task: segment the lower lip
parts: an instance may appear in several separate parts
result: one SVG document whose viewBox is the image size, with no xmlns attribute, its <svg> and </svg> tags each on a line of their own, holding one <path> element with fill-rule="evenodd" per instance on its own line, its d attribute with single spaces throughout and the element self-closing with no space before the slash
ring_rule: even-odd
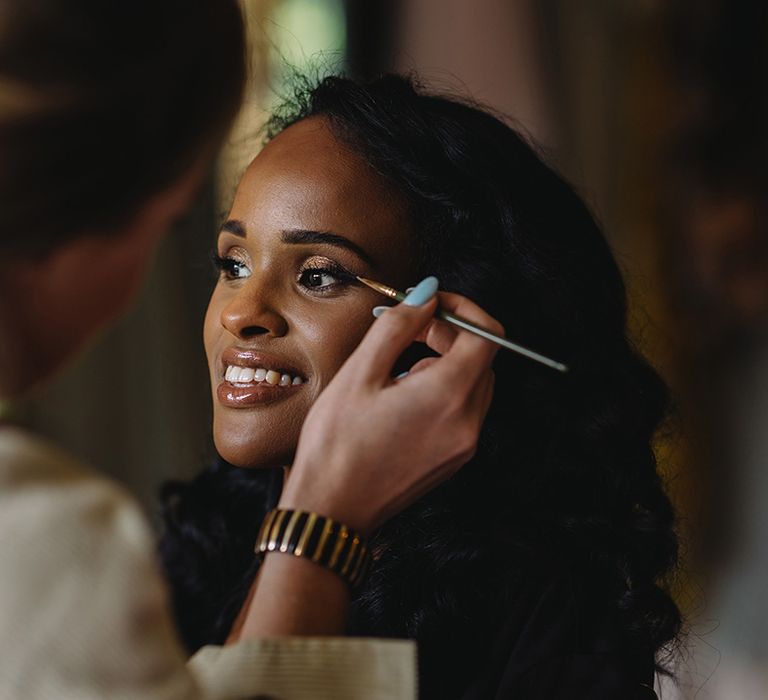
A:
<svg viewBox="0 0 768 700">
<path fill-rule="evenodd" d="M 238 408 L 245 408 L 275 402 L 287 398 L 302 388 L 304 384 L 284 386 L 272 385 L 266 382 L 245 386 L 237 386 L 223 380 L 218 386 L 216 392 L 219 403 L 227 407 Z"/>
</svg>

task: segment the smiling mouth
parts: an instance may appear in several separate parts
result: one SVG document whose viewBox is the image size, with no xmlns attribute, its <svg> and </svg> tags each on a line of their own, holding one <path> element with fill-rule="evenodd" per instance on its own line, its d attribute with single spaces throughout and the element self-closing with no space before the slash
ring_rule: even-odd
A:
<svg viewBox="0 0 768 700">
<path fill-rule="evenodd" d="M 222 406 L 232 408 L 248 408 L 280 401 L 303 391 L 303 387 L 308 384 L 308 378 L 300 373 L 298 368 L 278 356 L 265 352 L 233 347 L 224 350 L 220 359 L 219 383 L 215 390 L 216 397 Z"/>
<path fill-rule="evenodd" d="M 264 384 L 275 387 L 280 387 L 297 386 L 302 384 L 306 381 L 303 377 L 297 374 L 294 375 L 278 370 L 259 367 L 246 367 L 235 365 L 227 365 L 224 375 L 224 380 L 233 386 L 238 387 L 251 387 Z"/>
<path fill-rule="evenodd" d="M 215 391 L 220 405 L 230 408 L 248 408 L 276 402 L 295 394 L 306 384 L 306 379 L 298 374 L 290 374 L 282 370 L 262 367 L 249 367 L 227 364 L 223 379 Z"/>
</svg>

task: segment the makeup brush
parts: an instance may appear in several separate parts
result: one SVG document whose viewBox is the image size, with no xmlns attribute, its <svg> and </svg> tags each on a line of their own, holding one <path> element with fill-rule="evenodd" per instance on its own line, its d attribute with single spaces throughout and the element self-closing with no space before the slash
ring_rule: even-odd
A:
<svg viewBox="0 0 768 700">
<path fill-rule="evenodd" d="M 566 372 L 568 369 L 566 365 L 531 350 L 502 337 L 497 335 L 451 313 L 438 308 L 434 316 L 462 329 L 466 330 L 486 339 L 496 343 L 501 346 L 561 372 Z M 405 293 L 383 284 L 360 276 L 355 276 L 358 281 L 388 297 L 400 302 L 404 300 L 407 295 Z"/>
</svg>

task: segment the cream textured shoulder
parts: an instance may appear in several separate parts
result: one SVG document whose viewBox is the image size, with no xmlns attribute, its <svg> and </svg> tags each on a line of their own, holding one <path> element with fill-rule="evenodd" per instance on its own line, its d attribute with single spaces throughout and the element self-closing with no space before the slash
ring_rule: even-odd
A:
<svg viewBox="0 0 768 700">
<path fill-rule="evenodd" d="M 415 697 L 415 646 L 405 641 L 324 638 L 252 640 L 225 647 L 205 647 L 187 664 L 171 623 L 166 587 L 158 572 L 151 532 L 137 505 L 121 487 L 96 474 L 39 439 L 17 428 L 0 427 L 0 700 L 135 700 L 232 699 L 264 695 L 274 698 L 394 699 Z"/>
<path fill-rule="evenodd" d="M 0 667 L 0 699 L 5 700 L 36 700 L 46 698 L 65 700 L 171 698 L 197 698 L 201 696 L 190 674 L 185 672 L 184 660 L 166 611 L 166 592 L 153 562 L 151 537 L 138 509 L 120 487 L 92 473 L 58 451 L 26 433 L 9 427 L 0 429 Z"/>
</svg>

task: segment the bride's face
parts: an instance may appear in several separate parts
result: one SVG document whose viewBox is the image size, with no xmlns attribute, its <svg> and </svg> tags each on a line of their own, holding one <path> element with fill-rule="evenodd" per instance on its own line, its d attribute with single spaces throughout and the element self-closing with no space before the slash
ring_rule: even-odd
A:
<svg viewBox="0 0 768 700">
<path fill-rule="evenodd" d="M 415 283 L 413 236 L 403 205 L 373 170 L 334 137 L 322 117 L 303 120 L 282 132 L 254 159 L 239 185 L 231 211 L 218 239 L 217 251 L 221 273 L 207 311 L 204 332 L 214 403 L 214 440 L 220 455 L 237 466 L 279 466 L 291 463 L 304 419 L 314 401 L 357 345 L 372 322 L 371 307 L 387 302 L 384 297 L 339 273 L 346 272 L 373 278 L 402 289 Z"/>
</svg>

